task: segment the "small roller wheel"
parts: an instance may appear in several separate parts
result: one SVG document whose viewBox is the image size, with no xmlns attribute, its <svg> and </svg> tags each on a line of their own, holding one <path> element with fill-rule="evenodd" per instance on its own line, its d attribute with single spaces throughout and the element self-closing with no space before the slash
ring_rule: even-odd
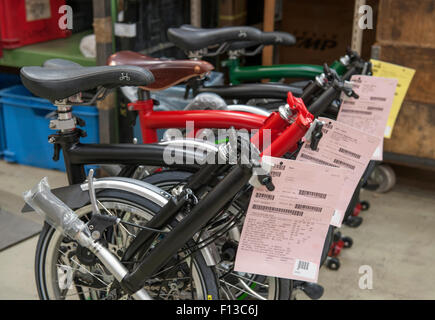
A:
<svg viewBox="0 0 435 320">
<path fill-rule="evenodd" d="M 339 269 L 340 267 L 340 263 L 339 259 L 335 258 L 329 258 L 327 262 L 327 266 L 330 270 L 334 270 L 335 271 Z"/>
<path fill-rule="evenodd" d="M 353 239 L 351 237 L 345 236 L 340 239 L 344 242 L 344 248 L 351 248 L 353 244 Z"/>
<path fill-rule="evenodd" d="M 340 231 L 335 231 L 333 235 L 333 241 L 336 242 L 340 240 L 342 236 Z"/>
<path fill-rule="evenodd" d="M 373 190 L 380 193 L 385 193 L 389 191 L 393 188 L 396 183 L 396 175 L 390 165 L 382 164 L 375 167 L 368 180 L 368 184 L 378 186 Z"/>
<path fill-rule="evenodd" d="M 344 224 L 350 227 L 355 228 L 359 227 L 361 224 L 363 220 L 363 218 L 358 216 L 349 216 L 344 222 Z"/>
<path fill-rule="evenodd" d="M 364 211 L 365 211 L 369 210 L 370 206 L 370 203 L 367 201 L 362 201 L 360 202 L 361 206 L 361 210 Z"/>
</svg>

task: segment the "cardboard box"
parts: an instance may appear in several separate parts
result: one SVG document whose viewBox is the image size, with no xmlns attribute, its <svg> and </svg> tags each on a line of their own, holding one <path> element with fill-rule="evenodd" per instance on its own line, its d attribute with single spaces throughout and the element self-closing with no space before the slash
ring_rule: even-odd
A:
<svg viewBox="0 0 435 320">
<path fill-rule="evenodd" d="M 288 1 L 283 1 L 283 19 L 281 23 L 281 30 L 295 35 L 297 39 L 297 45 L 290 47 L 279 47 L 280 56 L 279 63 L 301 63 L 316 64 L 331 63 L 345 54 L 346 50 L 351 44 L 353 19 L 354 13 L 354 1 L 344 0 L 320 0 Z M 375 29 L 371 30 L 365 30 L 363 34 L 363 47 L 362 56 L 368 60 L 370 57 L 371 46 L 375 40 Z M 366 2 L 373 7 L 374 21 L 376 21 L 376 16 L 377 8 L 375 0 L 370 0 Z"/>
</svg>

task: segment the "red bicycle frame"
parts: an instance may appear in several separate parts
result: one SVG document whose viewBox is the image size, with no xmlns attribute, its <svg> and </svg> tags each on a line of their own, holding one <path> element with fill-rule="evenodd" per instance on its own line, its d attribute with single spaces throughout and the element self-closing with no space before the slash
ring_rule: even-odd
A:
<svg viewBox="0 0 435 320">
<path fill-rule="evenodd" d="M 273 112 L 269 117 L 243 112 L 219 110 L 209 110 L 155 111 L 153 109 L 154 104 L 152 99 L 133 102 L 128 105 L 130 110 L 138 111 L 142 134 L 143 143 L 157 143 L 157 129 L 176 128 L 184 128 L 187 121 L 194 121 L 195 130 L 210 128 L 228 128 L 233 127 L 236 129 L 258 130 L 251 140 L 259 149 L 263 151 L 262 155 L 267 155 L 279 157 L 289 151 L 293 151 L 297 146 L 297 142 L 303 137 L 310 126 L 314 118 L 308 111 L 302 100 L 293 96 L 289 91 L 287 102 L 295 115 L 291 124 L 281 116 L 279 112 Z M 271 138 L 271 145 L 262 145 L 264 134 L 266 130 L 270 130 Z"/>
</svg>

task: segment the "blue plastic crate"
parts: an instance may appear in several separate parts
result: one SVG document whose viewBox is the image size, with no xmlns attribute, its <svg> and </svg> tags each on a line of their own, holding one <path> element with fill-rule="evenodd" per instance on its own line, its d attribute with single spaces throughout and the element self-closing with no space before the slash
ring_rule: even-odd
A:
<svg viewBox="0 0 435 320">
<path fill-rule="evenodd" d="M 21 84 L 20 76 L 16 74 L 0 73 L 0 89 L 6 88 L 9 87 L 16 85 Z"/>
<path fill-rule="evenodd" d="M 5 132 L 6 147 L 4 151 L 4 160 L 11 162 L 16 162 L 21 164 L 64 171 L 65 169 L 62 153 L 59 161 L 53 161 L 53 145 L 48 143 L 48 136 L 56 131 L 49 129 L 49 119 L 46 115 L 58 109 L 47 100 L 35 97 L 23 85 L 18 85 L 6 89 L 0 90 L 0 112 L 3 113 Z M 98 111 L 96 107 L 88 106 L 73 106 L 73 113 L 85 121 L 86 125 L 85 129 L 88 137 L 82 138 L 82 142 L 87 143 L 99 143 Z"/>
<path fill-rule="evenodd" d="M 0 73 L 0 89 L 1 89 L 16 85 L 21 83 L 19 75 L 14 74 Z M 4 149 L 6 145 L 5 138 L 4 124 L 3 115 L 0 109 L 0 159 L 2 158 Z"/>
</svg>

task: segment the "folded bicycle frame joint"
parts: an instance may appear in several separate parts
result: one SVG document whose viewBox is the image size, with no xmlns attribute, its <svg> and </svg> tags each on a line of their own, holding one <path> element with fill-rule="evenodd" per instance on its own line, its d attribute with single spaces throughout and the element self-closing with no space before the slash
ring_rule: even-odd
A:
<svg viewBox="0 0 435 320">
<path fill-rule="evenodd" d="M 185 217 L 166 235 L 147 256 L 142 259 L 134 270 L 126 275 L 121 282 L 121 286 L 130 294 L 133 294 L 145 286 L 147 280 L 165 264 L 171 256 L 175 254 L 212 218 L 217 215 L 246 184 L 252 175 L 252 169 L 245 166 L 236 165 L 205 197 L 201 199 L 197 205 L 191 210 L 189 214 Z"/>
</svg>

